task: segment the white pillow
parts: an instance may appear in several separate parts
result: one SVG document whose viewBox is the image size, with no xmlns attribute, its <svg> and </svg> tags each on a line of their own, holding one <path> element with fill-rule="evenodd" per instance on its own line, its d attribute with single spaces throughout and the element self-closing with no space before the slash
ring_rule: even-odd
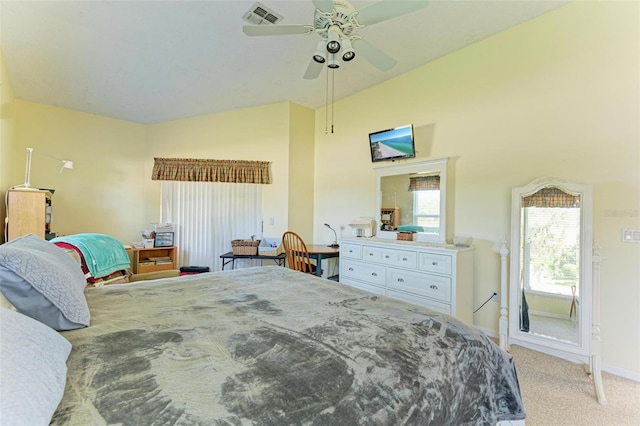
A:
<svg viewBox="0 0 640 426">
<path fill-rule="evenodd" d="M 79 265 L 59 247 L 41 238 L 29 234 L 0 245 L 0 291 L 18 311 L 40 321 L 56 330 L 67 330 L 80 328 L 90 325 L 90 313 L 84 293 L 86 281 Z"/>
<path fill-rule="evenodd" d="M 63 396 L 66 380 L 67 367 L 66 362 L 72 346 L 66 339 L 46 325 L 19 313 L 0 307 L 0 425 L 48 425 Z"/>
</svg>

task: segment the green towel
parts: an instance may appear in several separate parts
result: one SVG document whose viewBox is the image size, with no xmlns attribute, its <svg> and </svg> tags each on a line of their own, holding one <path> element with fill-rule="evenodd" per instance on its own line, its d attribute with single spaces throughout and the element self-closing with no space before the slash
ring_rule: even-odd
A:
<svg viewBox="0 0 640 426">
<path fill-rule="evenodd" d="M 424 230 L 425 229 L 421 226 L 411 225 L 401 225 L 396 228 L 397 231 L 402 232 L 423 232 Z"/>
<path fill-rule="evenodd" d="M 83 255 L 86 265 L 93 278 L 99 278 L 107 276 L 112 273 L 121 270 L 130 268 L 130 262 L 129 257 L 122 243 L 116 239 L 107 235 L 92 233 L 85 233 L 53 238 L 51 243 L 62 242 L 75 246 Z"/>
</svg>

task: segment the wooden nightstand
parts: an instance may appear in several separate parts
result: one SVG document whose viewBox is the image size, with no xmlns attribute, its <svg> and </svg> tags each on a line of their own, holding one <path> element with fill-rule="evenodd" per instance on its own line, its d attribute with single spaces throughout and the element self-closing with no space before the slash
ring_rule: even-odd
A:
<svg viewBox="0 0 640 426">
<path fill-rule="evenodd" d="M 126 248 L 131 261 L 131 269 L 134 274 L 141 274 L 145 273 L 178 269 L 178 263 L 177 246 L 170 247 L 138 248 Z"/>
</svg>

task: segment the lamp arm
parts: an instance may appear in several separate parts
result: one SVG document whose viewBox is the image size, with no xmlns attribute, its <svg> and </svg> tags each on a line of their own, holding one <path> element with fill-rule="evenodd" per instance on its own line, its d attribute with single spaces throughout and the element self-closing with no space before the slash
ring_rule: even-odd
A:
<svg viewBox="0 0 640 426">
<path fill-rule="evenodd" d="M 26 148 L 27 152 L 26 157 L 26 163 L 25 172 L 24 187 L 29 189 L 30 185 L 30 177 L 31 163 L 33 148 Z"/>
<path fill-rule="evenodd" d="M 13 188 L 17 188 L 22 187 L 26 189 L 31 189 L 30 186 L 31 165 L 32 161 L 32 155 L 35 150 L 29 146 L 26 150 L 26 158 L 25 173 L 24 184 L 13 187 Z M 61 159 L 50 154 L 39 151 L 36 151 L 44 156 L 63 162 L 60 173 L 66 168 L 73 169 L 73 162 L 67 160 Z"/>
<path fill-rule="evenodd" d="M 329 224 L 325 223 L 324 225 L 333 231 L 334 235 L 334 242 L 328 247 L 338 248 L 339 246 L 337 242 L 337 234 L 336 232 Z"/>
</svg>

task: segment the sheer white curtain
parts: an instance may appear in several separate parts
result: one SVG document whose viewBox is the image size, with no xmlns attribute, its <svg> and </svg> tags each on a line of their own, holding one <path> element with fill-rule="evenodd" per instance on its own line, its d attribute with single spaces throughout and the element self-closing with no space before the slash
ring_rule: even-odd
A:
<svg viewBox="0 0 640 426">
<path fill-rule="evenodd" d="M 236 239 L 261 238 L 262 221 L 261 210 L 261 184 L 204 182 L 162 181 L 161 222 L 175 224 L 175 243 L 178 248 L 179 264 L 183 266 L 209 266 L 212 271 L 220 270 L 222 263 L 219 256 L 232 250 L 231 240 Z"/>
</svg>

